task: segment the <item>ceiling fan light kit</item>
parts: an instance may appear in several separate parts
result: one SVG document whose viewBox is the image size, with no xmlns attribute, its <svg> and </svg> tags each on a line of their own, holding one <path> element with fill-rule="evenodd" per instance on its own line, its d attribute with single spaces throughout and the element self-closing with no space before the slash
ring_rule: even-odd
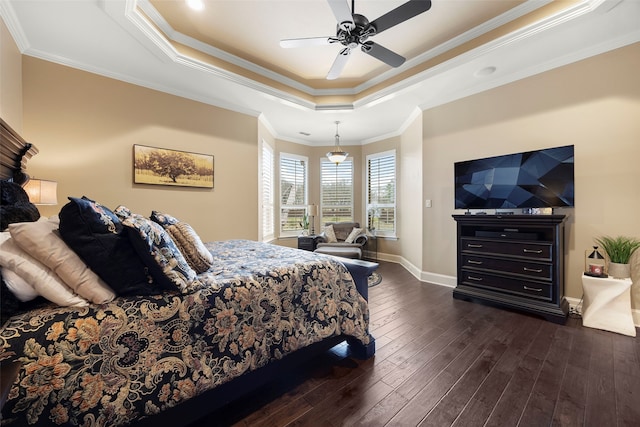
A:
<svg viewBox="0 0 640 427">
<path fill-rule="evenodd" d="M 392 67 L 399 67 L 406 61 L 404 57 L 368 39 L 379 33 L 431 9 L 431 0 L 411 0 L 401 5 L 371 22 L 365 16 L 355 13 L 355 0 L 353 0 L 350 9 L 347 0 L 327 0 L 337 22 L 336 36 L 289 39 L 281 40 L 280 47 L 289 48 L 339 43 L 344 47 L 338 52 L 337 56 L 326 77 L 329 80 L 338 78 L 346 65 L 352 50 L 360 46 L 361 51 L 383 62 Z"/>
</svg>

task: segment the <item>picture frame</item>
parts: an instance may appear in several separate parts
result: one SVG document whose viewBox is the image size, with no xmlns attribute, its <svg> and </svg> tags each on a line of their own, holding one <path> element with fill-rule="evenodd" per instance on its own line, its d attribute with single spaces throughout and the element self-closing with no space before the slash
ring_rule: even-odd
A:
<svg viewBox="0 0 640 427">
<path fill-rule="evenodd" d="M 141 184 L 205 188 L 214 189 L 214 159 L 213 155 L 133 144 L 133 178 L 134 184 Z"/>
</svg>

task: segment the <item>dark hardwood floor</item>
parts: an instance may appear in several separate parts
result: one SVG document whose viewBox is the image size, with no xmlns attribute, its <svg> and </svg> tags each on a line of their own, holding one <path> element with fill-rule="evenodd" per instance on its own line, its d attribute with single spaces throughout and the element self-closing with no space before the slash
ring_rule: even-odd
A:
<svg viewBox="0 0 640 427">
<path fill-rule="evenodd" d="M 398 264 L 382 262 L 379 270 L 383 276 L 383 282 L 370 289 L 371 334 L 376 338 L 377 350 L 374 358 L 364 361 L 350 358 L 347 345 L 341 345 L 311 363 L 299 367 L 293 373 L 195 424 L 193 426 L 460 426 L 640 426 L 640 339 L 582 327 L 580 318 L 570 318 L 566 325 L 558 325 L 535 317 L 478 304 L 452 299 L 452 289 L 420 282 Z"/>
</svg>

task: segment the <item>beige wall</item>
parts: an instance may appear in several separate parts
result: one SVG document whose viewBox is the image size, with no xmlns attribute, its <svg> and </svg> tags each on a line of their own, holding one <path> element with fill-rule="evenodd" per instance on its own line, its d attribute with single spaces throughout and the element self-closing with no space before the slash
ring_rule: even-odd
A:
<svg viewBox="0 0 640 427">
<path fill-rule="evenodd" d="M 258 185 L 258 118 L 248 116 L 25 56 L 23 66 L 24 137 L 35 144 L 41 152 L 29 162 L 28 172 L 34 176 L 58 181 L 58 207 L 39 207 L 44 216 L 56 214 L 66 201 L 67 196 L 88 196 L 111 208 L 121 204 L 145 216 L 156 210 L 167 212 L 192 225 L 205 241 L 235 238 L 257 239 Z M 214 155 L 214 189 L 202 189 L 132 184 L 132 148 L 134 144 L 189 151 Z"/>
<path fill-rule="evenodd" d="M 22 95 L 22 60 L 21 55 L 15 43 L 4 22 L 0 18 L 0 117 L 12 127 L 18 133 L 22 132 L 23 120 Z"/>
<path fill-rule="evenodd" d="M 565 262 L 567 277 L 565 294 L 578 299 L 582 296 L 581 278 L 584 262 L 584 251 L 592 246 L 594 236 L 623 234 L 640 238 L 640 119 L 640 86 L 638 78 L 640 67 L 640 43 L 626 47 L 423 112 L 424 154 L 424 197 L 434 199 L 434 206 L 424 217 L 425 231 L 423 270 L 452 276 L 456 274 L 455 224 L 453 220 L 453 165 L 456 161 L 571 144 L 575 145 L 576 208 L 565 210 L 568 215 Z M 635 260 L 634 308 L 640 309 L 640 271 Z"/>
<path fill-rule="evenodd" d="M 422 138 L 422 120 L 418 116 L 402 135 L 400 139 L 400 149 L 397 154 L 398 160 L 398 188 L 397 193 L 398 197 L 397 204 L 398 209 L 397 230 L 402 258 L 415 268 L 418 276 L 422 269 L 423 237 L 423 212 L 427 213 L 423 207 L 422 153 L 423 149 Z"/>
</svg>

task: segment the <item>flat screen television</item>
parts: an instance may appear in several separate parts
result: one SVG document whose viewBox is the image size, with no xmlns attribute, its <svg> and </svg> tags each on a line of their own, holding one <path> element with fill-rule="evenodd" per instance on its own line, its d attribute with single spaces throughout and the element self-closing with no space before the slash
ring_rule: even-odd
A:
<svg viewBox="0 0 640 427">
<path fill-rule="evenodd" d="M 574 145 L 565 146 L 458 162 L 454 163 L 455 183 L 455 209 L 500 209 L 574 207 Z"/>
</svg>

